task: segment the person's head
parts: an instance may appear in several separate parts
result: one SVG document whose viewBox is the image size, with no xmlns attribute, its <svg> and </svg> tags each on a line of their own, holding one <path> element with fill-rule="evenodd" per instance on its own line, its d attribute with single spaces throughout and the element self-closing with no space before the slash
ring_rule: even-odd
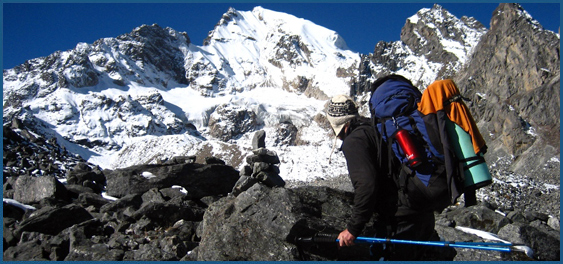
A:
<svg viewBox="0 0 563 264">
<path fill-rule="evenodd" d="M 358 116 L 358 108 L 356 104 L 352 98 L 346 95 L 337 95 L 330 99 L 329 104 L 327 110 L 327 118 L 337 138 L 344 139 L 345 130 L 347 129 L 351 121 Z"/>
</svg>

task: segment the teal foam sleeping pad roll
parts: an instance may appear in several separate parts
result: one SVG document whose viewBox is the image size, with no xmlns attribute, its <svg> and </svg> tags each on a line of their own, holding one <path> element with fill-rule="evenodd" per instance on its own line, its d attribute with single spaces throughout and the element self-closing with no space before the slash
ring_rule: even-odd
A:
<svg viewBox="0 0 563 264">
<path fill-rule="evenodd" d="M 446 122 L 446 129 L 455 153 L 461 160 L 476 157 L 477 155 L 474 150 L 470 134 L 458 125 L 448 119 Z M 464 170 L 465 180 L 465 187 L 471 187 L 476 189 L 492 183 L 492 178 L 487 165 L 486 162 L 475 160 L 471 160 L 463 162 L 464 167 L 470 167 Z M 480 164 L 473 165 L 473 163 L 478 163 Z M 481 157 L 482 153 L 478 153 Z"/>
</svg>

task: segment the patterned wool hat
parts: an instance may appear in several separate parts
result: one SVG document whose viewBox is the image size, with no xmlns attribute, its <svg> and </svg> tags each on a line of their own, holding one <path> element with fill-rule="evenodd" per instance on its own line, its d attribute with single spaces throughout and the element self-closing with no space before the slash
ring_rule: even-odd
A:
<svg viewBox="0 0 563 264">
<path fill-rule="evenodd" d="M 331 125 L 336 136 L 335 137 L 329 158 L 329 164 L 331 163 L 331 159 L 336 143 L 338 136 L 342 131 L 346 123 L 350 121 L 359 115 L 357 106 L 353 99 L 346 95 L 337 95 L 332 98 L 329 103 L 327 110 L 327 118 Z"/>
<path fill-rule="evenodd" d="M 327 118 L 331 125 L 333 129 L 336 136 L 338 136 L 347 122 L 358 116 L 358 109 L 356 104 L 352 98 L 348 96 L 344 95 L 338 95 L 333 97 L 330 101 L 327 111 Z"/>
</svg>

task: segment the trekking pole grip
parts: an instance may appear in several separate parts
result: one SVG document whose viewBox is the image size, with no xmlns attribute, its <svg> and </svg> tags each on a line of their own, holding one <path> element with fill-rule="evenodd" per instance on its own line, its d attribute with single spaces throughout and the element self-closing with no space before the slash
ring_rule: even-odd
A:
<svg viewBox="0 0 563 264">
<path fill-rule="evenodd" d="M 335 243 L 338 237 L 338 234 L 330 233 L 318 233 L 313 237 L 313 241 L 319 243 Z"/>
</svg>

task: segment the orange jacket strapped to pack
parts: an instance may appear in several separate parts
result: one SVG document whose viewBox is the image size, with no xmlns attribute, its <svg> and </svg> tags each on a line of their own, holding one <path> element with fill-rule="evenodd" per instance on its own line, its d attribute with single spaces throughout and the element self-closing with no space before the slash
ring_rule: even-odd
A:
<svg viewBox="0 0 563 264">
<path fill-rule="evenodd" d="M 418 109 L 422 114 L 427 115 L 439 111 L 443 109 L 449 119 L 458 125 L 470 134 L 472 141 L 474 150 L 476 154 L 484 150 L 486 144 L 481 134 L 478 129 L 476 124 L 468 108 L 464 102 L 460 100 L 455 104 L 447 103 L 456 96 L 460 96 L 460 91 L 451 79 L 436 81 L 429 85 L 426 92 L 422 96 L 420 103 L 418 103 Z"/>
</svg>

